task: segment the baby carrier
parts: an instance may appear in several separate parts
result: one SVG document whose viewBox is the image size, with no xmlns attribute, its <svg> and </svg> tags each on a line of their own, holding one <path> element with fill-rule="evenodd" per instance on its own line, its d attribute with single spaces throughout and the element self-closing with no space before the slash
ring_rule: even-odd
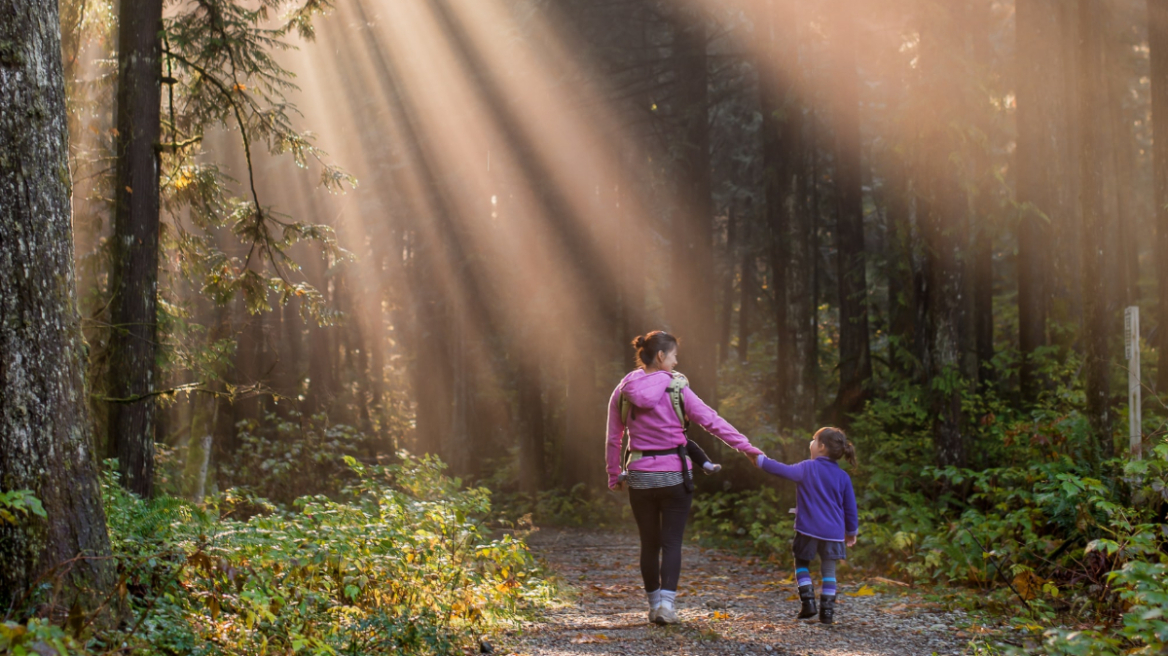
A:
<svg viewBox="0 0 1168 656">
<path fill-rule="evenodd" d="M 628 465 L 643 457 L 677 455 L 680 459 L 684 485 L 687 492 L 692 492 L 694 485 L 688 463 L 685 443 L 675 448 L 654 450 L 632 450 L 631 439 L 628 428 L 628 423 L 634 409 L 632 402 L 625 396 L 622 389 L 620 400 L 620 410 L 621 420 L 625 427 L 625 441 L 626 447 L 622 462 L 621 480 L 627 477 Z M 688 379 L 679 372 L 671 372 L 672 379 L 667 390 L 673 407 L 688 443 L 688 430 L 690 422 L 684 410 L 683 390 L 689 386 Z"/>
</svg>

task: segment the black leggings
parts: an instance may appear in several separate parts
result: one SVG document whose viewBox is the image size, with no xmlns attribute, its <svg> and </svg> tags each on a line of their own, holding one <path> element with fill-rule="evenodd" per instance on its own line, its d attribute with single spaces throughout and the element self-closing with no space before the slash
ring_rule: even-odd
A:
<svg viewBox="0 0 1168 656">
<path fill-rule="evenodd" d="M 641 550 L 640 565 L 646 593 L 660 589 L 676 592 L 681 568 L 681 552 L 683 536 L 693 495 L 685 490 L 683 484 L 668 487 L 630 490 L 630 504 L 640 532 Z"/>
</svg>

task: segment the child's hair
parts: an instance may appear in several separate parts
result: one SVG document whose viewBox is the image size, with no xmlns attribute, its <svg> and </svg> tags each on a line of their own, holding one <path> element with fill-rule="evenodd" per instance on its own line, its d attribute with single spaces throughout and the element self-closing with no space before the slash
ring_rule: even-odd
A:
<svg viewBox="0 0 1168 656">
<path fill-rule="evenodd" d="M 645 335 L 636 337 L 632 343 L 637 352 L 638 367 L 643 368 L 653 363 L 658 353 L 663 352 L 667 353 L 678 346 L 678 339 L 662 330 L 654 330 Z"/>
<path fill-rule="evenodd" d="M 841 429 L 831 426 L 820 428 L 814 436 L 827 450 L 828 457 L 837 461 L 843 457 L 853 466 L 857 466 L 857 461 L 854 446 L 847 438 L 845 434 Z"/>
</svg>

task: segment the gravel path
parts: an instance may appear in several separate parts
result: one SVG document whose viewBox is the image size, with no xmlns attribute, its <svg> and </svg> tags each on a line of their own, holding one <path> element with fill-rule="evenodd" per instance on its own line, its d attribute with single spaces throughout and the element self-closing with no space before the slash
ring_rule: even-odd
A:
<svg viewBox="0 0 1168 656">
<path fill-rule="evenodd" d="M 571 530 L 543 530 L 529 536 L 528 543 L 566 585 L 565 599 L 540 621 L 504 636 L 495 653 L 535 656 L 676 654 L 680 655 L 917 656 L 963 654 L 973 631 L 963 612 L 947 612 L 926 603 L 916 593 L 891 586 L 847 580 L 847 568 L 840 568 L 841 589 L 834 626 L 796 621 L 797 591 L 786 568 L 714 549 L 705 549 L 689 544 L 684 547 L 682 579 L 678 602 L 682 625 L 661 628 L 647 623 L 647 608 L 637 565 L 639 546 L 635 535 Z"/>
</svg>

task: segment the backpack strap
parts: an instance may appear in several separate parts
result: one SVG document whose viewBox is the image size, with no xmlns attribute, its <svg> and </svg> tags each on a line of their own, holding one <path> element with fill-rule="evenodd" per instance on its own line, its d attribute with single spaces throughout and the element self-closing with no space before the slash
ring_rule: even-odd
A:
<svg viewBox="0 0 1168 656">
<path fill-rule="evenodd" d="M 672 380 L 668 388 L 674 411 L 683 427 L 683 432 L 687 432 L 690 422 L 685 412 L 683 392 L 689 385 L 688 380 L 685 375 L 678 372 L 672 372 Z"/>
</svg>

